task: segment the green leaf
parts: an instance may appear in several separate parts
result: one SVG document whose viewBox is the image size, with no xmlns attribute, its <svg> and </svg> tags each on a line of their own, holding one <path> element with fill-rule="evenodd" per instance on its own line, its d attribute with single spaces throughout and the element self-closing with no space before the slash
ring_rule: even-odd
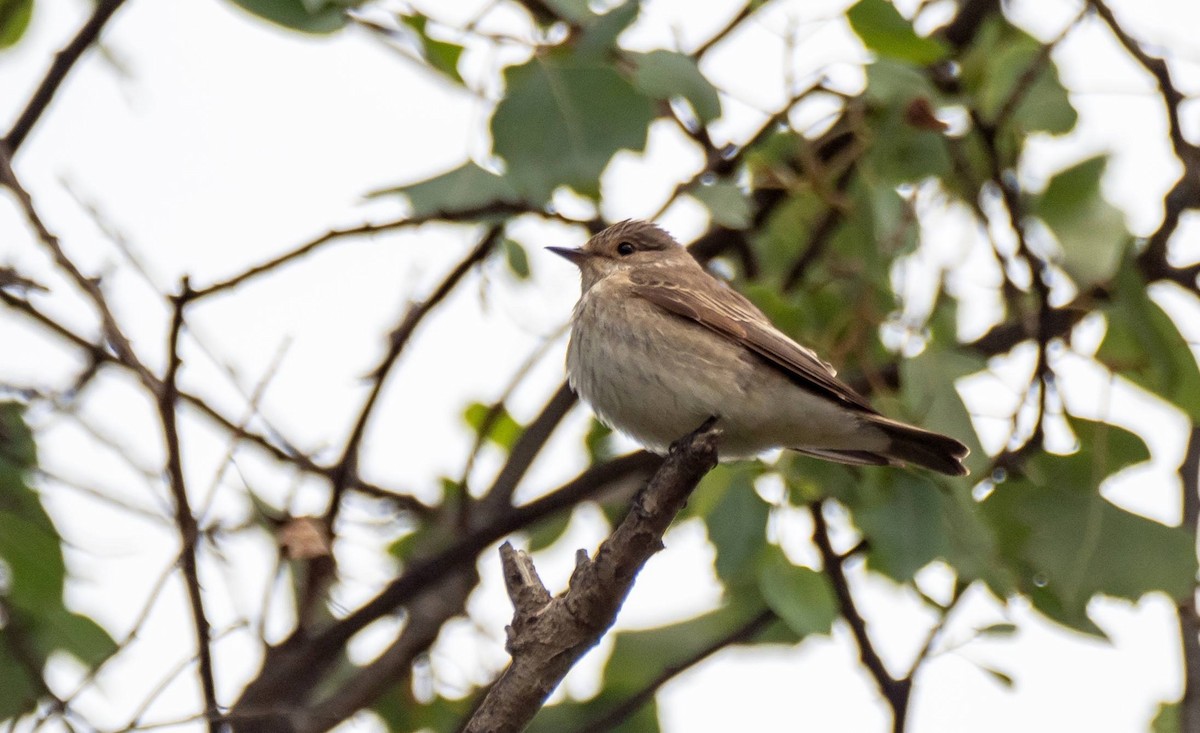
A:
<svg viewBox="0 0 1200 733">
<path fill-rule="evenodd" d="M 91 618 L 67 611 L 60 607 L 49 615 L 41 616 L 28 626 L 34 633 L 34 642 L 40 656 L 47 657 L 55 650 L 67 652 L 88 667 L 93 667 L 113 654 L 117 648 L 116 644 L 109 634 Z"/>
<path fill-rule="evenodd" d="M 520 204 L 522 199 L 505 178 L 489 172 L 470 161 L 458 168 L 417 183 L 375 191 L 368 195 L 372 197 L 398 195 L 407 196 L 414 217 L 436 216 L 440 214 L 457 214 L 495 206 L 500 207 Z"/>
<path fill-rule="evenodd" d="M 1023 31 L 1011 25 L 1001 15 L 995 15 L 985 23 L 963 60 L 961 77 L 965 89 L 975 100 L 973 105 L 986 121 L 994 123 L 1003 110 L 1011 108 L 1011 117 L 1003 122 L 1024 133 L 1039 131 L 1055 134 L 1066 133 L 1074 127 L 1077 117 L 1066 90 L 1060 82 L 1056 66 L 1037 40 Z M 1010 99 L 1018 103 L 1012 108 Z M 1029 77 L 1031 68 L 1037 71 Z"/>
<path fill-rule="evenodd" d="M 605 425 L 594 417 L 585 436 L 585 444 L 591 464 L 595 464 L 613 457 L 612 437 L 613 433 L 611 428 Z"/>
<path fill-rule="evenodd" d="M 746 196 L 736 184 L 726 181 L 721 181 L 708 185 L 699 185 L 688 192 L 708 208 L 715 222 L 724 227 L 731 229 L 745 229 L 752 224 L 752 213 L 750 204 Z"/>
<path fill-rule="evenodd" d="M 663 50 L 657 50 L 647 53 L 629 55 L 635 65 L 634 84 L 643 93 L 651 98 L 669 101 L 677 96 L 686 99 L 701 122 L 706 124 L 721 116 L 721 106 L 718 92 L 702 73 L 693 58 L 681 53 Z"/>
<path fill-rule="evenodd" d="M 1188 414 L 1194 424 L 1200 424 L 1200 370 L 1188 343 L 1168 316 L 1150 297 L 1134 263 L 1128 259 L 1118 271 L 1115 280 L 1115 296 L 1106 307 L 1107 331 L 1096 358 L 1115 373 L 1174 404 Z"/>
<path fill-rule="evenodd" d="M 1003 687 L 1010 690 L 1015 686 L 1015 681 L 1012 676 L 1008 674 L 987 666 L 980 665 L 979 668 Z"/>
<path fill-rule="evenodd" d="M 1122 212 L 1105 200 L 1101 193 L 1100 182 L 1108 157 L 1101 154 L 1054 175 L 1042 195 L 1036 198 L 1032 211 L 1051 229 L 1063 250 L 1062 267 L 1082 291 L 1098 284 L 1107 283 L 1115 273 L 1130 242 Z"/>
<path fill-rule="evenodd" d="M 22 37 L 29 24 L 33 10 L 33 0 L 0 0 L 0 50 L 14 46 Z"/>
<path fill-rule="evenodd" d="M 758 589 L 770 607 L 800 638 L 813 634 L 828 634 L 839 613 L 835 596 L 832 587 L 824 574 L 808 568 L 793 565 L 779 548 L 773 545 L 767 550 L 767 556 L 760 566 L 758 576 Z"/>
<path fill-rule="evenodd" d="M 11 636 L 0 629 L 0 720 L 7 720 L 23 713 L 28 713 L 41 692 L 41 685 L 35 682 L 33 676 L 27 672 L 23 658 L 15 653 L 11 646 Z M 40 667 L 36 671 L 40 674 Z"/>
<path fill-rule="evenodd" d="M 426 28 L 428 20 L 425 16 L 417 14 L 412 16 L 403 16 L 403 23 L 415 31 L 421 45 L 424 59 L 431 67 L 459 85 L 463 85 L 464 82 L 458 70 L 458 63 L 463 51 L 463 47 L 455 44 L 431 38 L 426 32 Z"/>
<path fill-rule="evenodd" d="M 36 465 L 36 450 L 31 432 L 24 422 L 20 404 L 0 402 L 0 563 L 7 577 L 0 592 L 3 596 L 0 612 L 4 622 L 0 627 L 0 720 L 25 710 L 45 685 L 39 677 L 47 658 L 56 650 L 67 652 L 87 665 L 94 665 L 113 652 L 115 645 L 108 633 L 92 620 L 67 611 L 63 602 L 65 570 L 60 536 L 32 488 L 27 485 L 26 474 Z"/>
<path fill-rule="evenodd" d="M 511 416 L 503 405 L 491 406 L 476 402 L 469 405 L 466 409 L 463 416 L 466 423 L 475 430 L 477 435 L 484 437 L 506 450 L 510 450 L 525 428 Z"/>
<path fill-rule="evenodd" d="M 527 199 L 540 204 L 548 201 L 556 187 L 568 185 L 582 195 L 596 198 L 599 194 L 599 177 L 618 149 L 643 150 L 654 113 L 653 104 L 607 63 L 585 60 L 561 53 L 553 53 L 505 70 L 507 93 L 497 106 L 491 125 L 495 153 L 506 161 L 508 181 Z"/>
<path fill-rule="evenodd" d="M 1018 628 L 1014 623 L 995 623 L 979 629 L 975 632 L 980 636 L 1003 637 L 1008 637 L 1012 636 L 1017 632 Z"/>
<path fill-rule="evenodd" d="M 511 272 L 520 280 L 527 280 L 530 276 L 530 270 L 526 251 L 523 246 L 511 239 L 505 238 L 503 241 L 503 247 L 505 255 L 505 260 Z"/>
<path fill-rule="evenodd" d="M 536 715 L 528 727 L 524 729 L 526 733 L 557 733 L 580 730 L 588 723 L 599 719 L 628 700 L 605 689 L 598 696 L 584 702 L 565 701 L 543 707 Z M 604 728 L 608 733 L 658 733 L 660 729 L 655 699 L 651 698 L 646 704 L 642 705 L 619 725 Z M 456 730 L 451 727 L 440 730 Z"/>
<path fill-rule="evenodd" d="M 888 470 L 866 472 L 857 490 L 845 500 L 868 545 L 867 562 L 869 567 L 900 582 L 910 581 L 920 569 L 939 558 L 955 568 L 960 577 L 967 580 L 983 579 L 1002 596 L 1015 582 L 998 562 L 999 556 L 993 533 L 968 495 L 965 486 L 950 487 L 937 478 L 912 472 Z"/>
<path fill-rule="evenodd" d="M 918 356 L 900 362 L 901 396 L 906 416 L 923 427 L 951 435 L 968 446 L 972 452 L 965 462 L 972 471 L 981 471 L 989 460 L 978 441 L 971 418 L 955 387 L 955 382 L 960 378 L 984 370 L 985 363 L 981 356 L 962 350 L 941 349 L 931 344 Z"/>
<path fill-rule="evenodd" d="M 469 712 L 474 699 L 468 696 L 458 700 L 448 700 L 439 696 L 428 702 L 418 701 L 413 694 L 410 685 L 389 685 L 383 694 L 376 699 L 370 708 L 385 722 L 390 733 L 417 733 L 417 731 L 444 731 L 455 730 Z"/>
<path fill-rule="evenodd" d="M 755 584 L 754 568 L 766 543 L 766 523 L 770 509 L 754 490 L 753 482 L 758 474 L 757 465 L 751 462 L 716 468 L 712 473 L 718 475 L 713 481 L 725 480 L 724 493 L 716 504 L 705 516 L 709 539 L 713 544 L 717 553 L 715 564 L 717 574 L 731 592 L 738 587 Z"/>
<path fill-rule="evenodd" d="M 1182 733 L 1182 726 L 1180 718 L 1181 704 L 1178 702 L 1160 704 L 1157 712 L 1151 724 L 1151 733 Z"/>
<path fill-rule="evenodd" d="M 535 552 L 547 548 L 563 536 L 569 526 L 573 512 L 564 510 L 553 514 L 536 523 L 526 531 L 529 544 L 529 551 Z"/>
<path fill-rule="evenodd" d="M 847 11 L 847 17 L 852 28 L 867 48 L 880 55 L 920 65 L 929 65 L 946 57 L 949 49 L 937 39 L 918 36 L 909 21 L 903 17 L 892 4 L 883 0 L 861 0 Z"/>
<path fill-rule="evenodd" d="M 1098 484 L 1114 472 L 1148 457 L 1148 451 L 1138 437 L 1112 425 L 1075 420 L 1072 425 L 1082 447 L 1069 457 L 1040 453 L 1026 461 L 1024 475 L 999 484 L 981 507 L 997 534 L 1002 555 L 1017 572 L 1019 587 L 1041 612 L 1060 623 L 1090 634 L 1104 635 L 1087 616 L 1087 603 L 1098 594 L 1131 600 L 1158 590 L 1178 600 L 1190 596 L 1194 589 L 1197 566 L 1194 535 L 1184 528 L 1169 527 L 1118 508 L 1099 495 Z"/>
<path fill-rule="evenodd" d="M 232 3 L 260 17 L 290 29 L 313 34 L 327 34 L 341 29 L 347 24 L 346 9 L 359 5 L 358 1 L 323 0 L 231 0 Z"/>
<path fill-rule="evenodd" d="M 640 11 L 640 3 L 635 0 L 630 0 L 600 16 L 590 15 L 583 25 L 583 31 L 573 49 L 575 58 L 588 60 L 590 62 L 610 64 L 618 48 L 617 41 L 619 36 L 637 17 Z"/>
</svg>

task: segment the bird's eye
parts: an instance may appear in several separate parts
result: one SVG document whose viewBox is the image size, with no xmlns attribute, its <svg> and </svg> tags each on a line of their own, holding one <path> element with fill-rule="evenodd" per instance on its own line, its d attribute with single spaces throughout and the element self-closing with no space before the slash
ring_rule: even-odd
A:
<svg viewBox="0 0 1200 733">
<path fill-rule="evenodd" d="M 635 249 L 634 245 L 628 242 L 622 242 L 618 245 L 617 250 L 618 254 L 622 256 L 627 256 L 634 253 Z"/>
</svg>

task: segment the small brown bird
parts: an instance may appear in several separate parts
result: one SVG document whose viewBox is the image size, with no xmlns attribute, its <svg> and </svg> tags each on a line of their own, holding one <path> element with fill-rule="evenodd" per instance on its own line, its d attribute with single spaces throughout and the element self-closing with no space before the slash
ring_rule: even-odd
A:
<svg viewBox="0 0 1200 733">
<path fill-rule="evenodd" d="M 956 439 L 887 418 L 873 409 L 865 399 L 836 378 L 836 370 L 780 331 L 749 300 L 706 272 L 692 256 L 667 233 L 651 223 L 628 219 L 603 230 L 578 249 L 548 248 L 578 266 L 582 277 L 582 294 L 574 310 L 567 363 L 570 384 L 604 423 L 630 436 L 655 453 L 665 453 L 671 443 L 715 415 L 723 431 L 718 452 L 723 460 L 752 457 L 768 449 L 780 447 L 828 460 L 859 465 L 917 465 L 949 475 L 966 475 L 967 447 Z"/>
</svg>

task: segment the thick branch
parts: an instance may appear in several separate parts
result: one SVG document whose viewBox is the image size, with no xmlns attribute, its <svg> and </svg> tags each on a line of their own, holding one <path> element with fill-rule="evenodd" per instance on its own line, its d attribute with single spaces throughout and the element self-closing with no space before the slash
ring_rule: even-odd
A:
<svg viewBox="0 0 1200 733">
<path fill-rule="evenodd" d="M 677 443 L 645 489 L 636 497 L 626 517 L 600 547 L 593 561 L 581 552 L 567 592 L 551 600 L 524 552 L 514 550 L 507 542 L 501 549 L 506 581 L 515 611 L 507 646 L 512 656 L 511 664 L 491 688 L 465 728 L 465 733 L 514 733 L 524 728 L 577 660 L 593 647 L 614 621 L 641 568 L 662 546 L 662 536 L 701 478 L 715 465 L 719 431 L 709 421 L 694 433 Z"/>
</svg>

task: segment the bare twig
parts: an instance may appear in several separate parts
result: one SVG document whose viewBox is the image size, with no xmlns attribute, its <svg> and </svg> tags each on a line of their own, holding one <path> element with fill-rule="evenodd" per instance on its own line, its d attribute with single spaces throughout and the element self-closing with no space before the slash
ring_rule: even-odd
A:
<svg viewBox="0 0 1200 733">
<path fill-rule="evenodd" d="M 0 149 L 6 149 L 6 155 L 11 156 L 16 153 L 51 101 L 68 74 L 86 50 L 99 36 L 105 25 L 125 0 L 99 0 L 90 16 L 69 44 L 56 54 L 52 64 L 14 125 L 0 142 Z"/>
<path fill-rule="evenodd" d="M 9 153 L 0 146 L 0 182 L 14 193 L 26 217 L 36 233 L 40 242 L 56 263 L 92 302 L 101 321 L 101 326 L 105 341 L 113 350 L 118 360 L 137 375 L 144 386 L 157 392 L 158 382 L 147 368 L 141 363 L 128 340 L 119 327 L 97 280 L 85 276 L 65 253 L 57 237 L 51 233 L 38 213 L 29 192 L 23 188 L 12 167 Z"/>
<path fill-rule="evenodd" d="M 716 464 L 716 449 L 720 433 L 711 420 L 673 446 L 669 457 L 634 502 L 627 515 L 598 550 L 594 561 L 581 551 L 567 591 L 553 600 L 537 576 L 528 555 L 506 544 L 500 549 L 506 584 L 515 609 L 507 645 L 513 662 L 494 684 L 464 729 L 466 733 L 508 733 L 522 730 L 573 665 L 610 628 L 642 565 L 662 547 L 662 536 L 700 479 Z"/>
<path fill-rule="evenodd" d="M 813 540 L 822 558 L 825 573 L 832 584 L 841 614 L 848 624 L 859 651 L 860 660 L 867 669 L 893 714 L 893 733 L 903 733 L 911 688 L 911 677 L 899 681 L 889 673 L 870 640 L 865 621 L 859 612 L 852 596 L 844 568 L 845 559 L 832 548 L 821 502 L 809 504 L 809 510 L 813 523 Z"/>
<path fill-rule="evenodd" d="M 491 252 L 499 238 L 502 228 L 493 225 L 480 241 L 453 269 L 423 302 L 411 304 L 400 322 L 390 335 L 388 351 L 372 374 L 372 387 L 360 410 L 342 453 L 330 477 L 332 488 L 330 501 L 325 518 L 327 525 L 332 529 L 339 509 L 343 493 L 356 479 L 359 447 L 387 377 L 414 332 L 427 315 L 431 312 L 450 294 L 465 275 Z"/>
<path fill-rule="evenodd" d="M 183 313 L 192 293 L 186 277 L 182 281 L 180 293 L 173 298 L 174 308 L 169 335 L 167 369 L 158 396 L 158 407 L 167 453 L 166 467 L 168 482 L 175 505 L 175 521 L 181 540 L 180 562 L 188 595 L 197 644 L 198 664 L 205 707 L 205 713 L 210 733 L 220 733 L 211 650 L 210 629 L 203 602 L 203 594 L 199 580 L 196 553 L 199 537 L 197 521 L 190 507 L 183 468 L 176 416 L 177 404 L 179 397 L 176 380 L 181 361 L 179 354 L 179 339 L 183 326 Z"/>
</svg>

